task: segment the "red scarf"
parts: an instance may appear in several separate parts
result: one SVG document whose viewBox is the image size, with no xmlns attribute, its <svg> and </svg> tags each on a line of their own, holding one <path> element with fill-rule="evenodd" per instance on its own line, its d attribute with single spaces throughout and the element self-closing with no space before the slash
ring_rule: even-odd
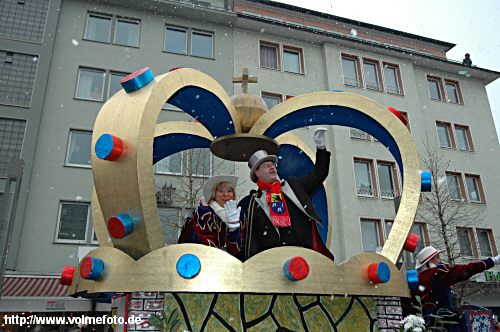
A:
<svg viewBox="0 0 500 332">
<path fill-rule="evenodd" d="M 263 182 L 258 179 L 257 184 L 262 191 L 267 190 L 266 200 L 269 205 L 270 209 L 271 221 L 274 227 L 291 227 L 291 221 L 288 210 L 285 200 L 285 197 L 281 190 L 281 181 L 276 181 L 272 184 Z"/>
</svg>

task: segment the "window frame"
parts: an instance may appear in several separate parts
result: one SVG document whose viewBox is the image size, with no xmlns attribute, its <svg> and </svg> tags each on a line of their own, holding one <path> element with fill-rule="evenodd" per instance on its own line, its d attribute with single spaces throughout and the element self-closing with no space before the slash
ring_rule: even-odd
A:
<svg viewBox="0 0 500 332">
<path fill-rule="evenodd" d="M 458 81 L 445 78 L 443 78 L 443 83 L 445 95 L 445 100 L 447 103 L 454 104 L 463 105 L 463 98 L 459 82 Z M 454 102 L 450 101 L 450 99 L 448 95 L 448 91 L 446 87 L 447 84 L 455 86 L 455 90 L 456 94 L 457 102 Z"/>
<path fill-rule="evenodd" d="M 188 150 L 188 152 L 184 154 L 185 157 L 187 153 L 187 158 L 191 158 L 187 160 L 185 160 L 187 167 L 186 171 L 188 172 L 190 171 L 193 173 L 191 174 L 193 177 L 202 178 L 208 178 L 212 175 L 213 171 L 213 157 L 211 153 L 210 155 L 210 149 L 204 148 L 195 148 Z M 197 149 L 201 151 L 208 151 L 209 153 L 209 174 L 202 174 L 194 173 L 193 168 L 191 164 L 193 160 L 193 152 L 189 152 Z"/>
<path fill-rule="evenodd" d="M 457 172 L 451 172 L 445 171 L 445 176 L 447 177 L 446 182 L 448 189 L 450 200 L 455 201 L 459 201 L 466 200 L 467 198 L 464 184 L 462 176 L 462 174 Z M 451 197 L 448 179 L 448 176 L 452 176 L 457 178 L 458 185 L 459 189 L 459 192 L 461 196 L 460 198 L 455 198 Z"/>
<path fill-rule="evenodd" d="M 129 18 L 127 17 L 118 16 L 114 17 L 114 22 L 113 41 L 113 45 L 124 46 L 126 47 L 139 48 L 140 44 L 141 26 L 141 20 L 139 19 Z M 137 45 L 131 45 L 123 44 L 116 42 L 116 37 L 118 29 L 118 22 L 120 21 L 130 23 L 137 24 L 138 28 L 137 33 Z"/>
<path fill-rule="evenodd" d="M 353 55 L 342 53 L 341 54 L 341 55 L 342 77 L 344 85 L 352 87 L 363 87 L 364 83 L 363 85 L 362 68 L 360 62 L 359 57 Z M 356 77 L 356 84 L 351 84 L 346 82 L 346 76 L 344 73 L 344 68 L 343 61 L 345 60 L 352 61 L 354 62 L 354 66 Z"/>
<path fill-rule="evenodd" d="M 190 39 L 189 43 L 190 47 L 189 51 L 189 55 L 195 57 L 207 59 L 215 59 L 214 55 L 215 53 L 214 37 L 214 33 L 210 31 L 195 29 L 191 28 L 190 31 L 189 35 Z M 194 41 L 193 35 L 196 35 L 195 34 L 207 36 L 210 36 L 211 42 L 211 56 L 209 57 L 198 55 L 193 54 L 193 39 Z"/>
<path fill-rule="evenodd" d="M 163 52 L 174 54 L 185 55 L 189 55 L 189 29 L 190 28 L 171 25 L 165 25 L 165 30 L 163 44 Z M 167 44 L 167 33 L 168 29 L 178 31 L 183 31 L 185 34 L 185 53 L 177 52 L 171 50 L 167 50 L 166 46 Z"/>
<path fill-rule="evenodd" d="M 376 252 L 376 250 L 374 251 L 365 251 L 365 245 L 363 237 L 363 230 L 362 223 L 375 223 L 377 233 L 376 236 L 378 241 L 378 245 L 377 248 L 379 247 L 383 247 L 384 243 L 384 229 L 382 224 L 382 220 L 378 218 L 368 217 L 360 217 L 359 219 L 359 223 L 361 239 L 361 250 L 364 252 Z"/>
<path fill-rule="evenodd" d="M 374 163 L 373 159 L 369 159 L 353 157 L 353 167 L 355 191 L 357 197 L 377 198 L 378 196 L 377 187 L 376 174 L 374 170 Z M 371 191 L 372 191 L 371 195 L 369 194 L 360 194 L 357 187 L 357 179 L 355 163 L 366 163 L 368 166 L 368 173 L 370 176 Z"/>
<path fill-rule="evenodd" d="M 89 202 L 78 201 L 64 200 L 60 200 L 59 202 L 56 227 L 54 239 L 54 243 L 61 244 L 91 244 L 89 240 L 89 221 L 91 221 L 91 203 Z M 83 205 L 87 205 L 87 216 L 85 228 L 85 239 L 81 240 L 60 239 L 58 238 L 60 230 L 61 224 L 61 219 L 63 207 L 64 204 Z"/>
<path fill-rule="evenodd" d="M 166 172 L 158 171 L 158 166 L 157 168 L 158 163 L 165 159 L 170 157 L 174 155 L 172 155 L 168 156 L 157 162 L 154 166 L 154 173 L 160 175 L 169 175 L 182 176 L 186 173 L 184 173 L 185 169 L 184 164 L 184 151 L 178 152 L 180 155 L 181 160 L 180 165 L 181 167 L 180 172 Z"/>
<path fill-rule="evenodd" d="M 281 71 L 282 66 L 281 63 L 281 58 L 280 56 L 281 52 L 281 48 L 279 43 L 269 42 L 270 41 L 259 40 L 259 68 L 278 71 Z M 275 57 L 276 63 L 276 68 L 269 67 L 262 65 L 261 48 L 262 46 L 275 48 L 276 52 L 276 59 Z"/>
<path fill-rule="evenodd" d="M 486 204 L 486 200 L 484 190 L 481 179 L 480 175 L 476 174 L 466 173 L 464 173 L 464 183 L 466 195 L 466 198 L 469 203 L 480 204 Z M 479 201 L 472 201 L 470 198 L 469 191 L 467 183 L 467 178 L 471 178 L 475 179 L 476 184 L 479 197 Z"/>
<path fill-rule="evenodd" d="M 356 87 L 368 90 L 391 94 L 394 95 L 404 96 L 404 92 L 402 76 L 400 68 L 398 64 L 366 57 L 356 55 L 342 52 L 340 55 L 340 60 L 342 72 L 342 77 L 344 85 L 351 87 Z M 355 85 L 350 83 L 346 82 L 346 77 L 344 73 L 344 60 L 353 61 L 355 70 L 356 78 L 357 81 Z M 367 86 L 365 70 L 365 64 L 370 64 L 375 66 L 375 74 L 377 81 L 377 88 Z M 394 69 L 397 92 L 387 90 L 386 75 L 385 68 L 390 68 Z"/>
<path fill-rule="evenodd" d="M 473 152 L 475 151 L 473 142 L 472 137 L 469 126 L 457 124 L 453 124 L 454 130 L 453 132 L 455 136 L 456 145 L 456 149 L 460 151 L 469 152 Z M 459 146 L 457 136 L 458 138 L 457 132 L 457 128 L 464 131 L 465 133 L 466 142 L 468 146 L 468 149 L 461 149 Z"/>
<path fill-rule="evenodd" d="M 456 226 L 457 238 L 457 243 L 459 247 L 460 253 L 462 255 L 465 257 L 471 257 L 475 258 L 479 257 L 478 252 L 478 250 L 474 232 L 474 227 L 460 226 Z M 459 230 L 465 230 L 469 239 L 470 247 L 471 251 L 471 255 L 468 255 L 464 253 L 462 248 L 460 244 L 459 235 Z"/>
<path fill-rule="evenodd" d="M 261 97 L 264 101 L 269 110 L 271 109 L 267 103 L 264 98 L 266 97 L 270 98 L 274 98 L 279 99 L 279 103 L 272 107 L 275 107 L 284 101 L 283 98 L 283 94 L 266 91 L 261 91 Z"/>
<path fill-rule="evenodd" d="M 79 168 L 83 168 L 90 169 L 92 168 L 92 165 L 75 164 L 70 162 L 69 159 L 70 154 L 71 150 L 71 142 L 72 134 L 74 133 L 89 134 L 92 138 L 93 131 L 89 130 L 76 129 L 72 129 L 70 128 L 67 142 L 67 146 L 65 158 L 64 166 Z M 90 156 L 91 158 L 92 152 L 92 147 L 90 143 L 89 148 Z"/>
<path fill-rule="evenodd" d="M 84 32 L 82 40 L 99 43 L 119 46 L 136 48 L 140 48 L 141 24 L 141 20 L 137 18 L 127 17 L 116 15 L 111 14 L 88 11 L 85 23 Z M 87 37 L 88 25 L 88 18 L 91 16 L 102 18 L 110 20 L 109 33 L 107 41 L 102 41 L 91 39 Z M 137 41 L 137 45 L 130 45 L 118 43 L 116 41 L 116 37 L 117 31 L 118 21 L 121 21 L 138 24 Z"/>
<path fill-rule="evenodd" d="M 107 44 L 111 44 L 111 36 L 114 35 L 113 32 L 113 15 L 102 13 L 93 12 L 89 11 L 87 13 L 84 30 L 83 40 L 94 42 Z M 103 41 L 92 39 L 91 40 L 88 36 L 87 38 L 88 28 L 88 20 L 90 16 L 92 16 L 104 19 L 109 19 L 109 32 L 108 36 L 107 41 Z"/>
<path fill-rule="evenodd" d="M 103 102 L 105 93 L 107 71 L 104 69 L 97 68 L 83 67 L 78 67 L 76 88 L 74 96 L 75 99 L 89 101 L 99 102 Z M 101 95 L 100 99 L 96 99 L 83 97 L 78 96 L 78 90 L 79 92 L 81 73 L 83 71 L 101 73 L 103 76 Z"/>
<path fill-rule="evenodd" d="M 350 138 L 358 140 L 371 141 L 371 135 L 370 135 L 362 130 L 355 128 L 351 127 L 350 126 L 349 131 Z M 353 131 L 358 131 L 363 133 L 364 135 L 365 136 L 361 136 L 361 134 L 357 136 L 355 135 L 357 134 L 353 134 Z"/>
<path fill-rule="evenodd" d="M 362 68 L 363 72 L 362 75 L 363 87 L 368 90 L 379 91 L 384 91 L 383 83 L 381 75 L 380 64 L 380 62 L 376 60 L 367 58 L 362 58 Z M 368 65 L 372 65 L 374 66 L 376 81 L 377 79 L 377 87 L 368 87 L 366 80 L 365 64 Z"/>
<path fill-rule="evenodd" d="M 291 46 L 289 45 L 282 45 L 283 61 L 283 72 L 294 74 L 305 75 L 305 66 L 304 59 L 303 48 Z M 285 62 L 284 58 L 285 56 L 285 52 L 295 53 L 299 56 L 298 57 L 299 72 L 289 71 L 285 69 Z"/>
<path fill-rule="evenodd" d="M 450 123 L 440 121 L 436 121 L 436 131 L 440 148 L 449 149 L 454 149 L 456 148 L 454 136 L 454 132 L 452 129 L 452 124 Z M 443 146 L 441 140 L 439 132 L 439 127 L 444 128 L 445 128 L 450 145 L 451 146 Z"/>
<path fill-rule="evenodd" d="M 399 196 L 399 180 L 397 174 L 396 166 L 395 163 L 390 161 L 376 160 L 377 172 L 376 170 L 377 179 L 376 177 L 377 187 L 377 192 L 379 193 L 379 197 L 382 199 L 387 199 L 392 200 L 396 197 Z M 378 170 L 379 165 L 389 166 L 392 184 L 393 188 L 394 196 L 391 197 L 387 196 L 382 196 L 382 192 L 380 187 L 380 183 L 379 168 Z"/>
<path fill-rule="evenodd" d="M 5 135 L 4 137 L 9 139 L 5 141 L 0 141 L 2 144 L 8 143 L 7 149 L 3 148 L 9 152 L 14 152 L 14 157 L 10 157 L 13 153 L 7 153 L 4 159 L 0 159 L 1 162 L 4 166 L 0 168 L 0 180 L 8 178 L 8 166 L 12 158 L 22 158 L 24 154 L 24 149 L 26 141 L 26 129 L 27 121 L 26 119 L 12 118 L 1 115 L 0 120 L 5 122 L 6 127 L 10 128 L 10 136 Z M 18 144 L 11 141 L 21 135 L 21 131 L 15 132 L 14 133 L 14 129 L 21 129 L 22 127 L 22 141 L 17 155 L 17 148 Z M 11 122 L 10 126 L 7 126 L 8 122 Z M 4 134 L 8 134 L 7 130 Z M 1 201 L 1 195 L 0 197 L 0 203 Z M 14 134 L 16 135 L 14 138 Z"/>
<path fill-rule="evenodd" d="M 464 101 L 460 83 L 460 81 L 447 78 L 440 77 L 435 75 L 427 74 L 426 75 L 427 84 L 429 96 L 432 101 L 438 101 L 456 105 L 464 105 Z M 455 90 L 457 99 L 457 102 L 450 101 L 446 87 L 447 84 L 451 84 L 455 86 Z M 434 81 L 437 85 L 439 94 L 440 94 L 438 99 L 432 97 L 431 89 L 430 88 L 429 81 Z"/>
<path fill-rule="evenodd" d="M 396 64 L 383 61 L 382 62 L 382 71 L 384 92 L 395 95 L 404 95 L 403 87 L 402 78 L 400 67 L 400 66 Z M 393 68 L 395 71 L 395 76 L 398 92 L 393 92 L 388 90 L 386 82 L 385 69 L 386 68 Z"/>
<path fill-rule="evenodd" d="M 489 257 L 498 255 L 498 251 L 496 245 L 494 234 L 492 228 L 488 228 L 481 227 L 477 228 L 474 228 L 477 244 L 477 249 L 478 257 Z M 481 251 L 481 247 L 479 241 L 478 232 L 485 232 L 487 233 L 489 245 L 490 245 L 491 255 L 483 255 Z"/>
<path fill-rule="evenodd" d="M 110 70 L 109 73 L 107 72 L 108 79 L 107 80 L 107 89 L 106 93 L 107 95 L 107 99 L 105 100 L 109 100 L 112 96 L 110 96 L 111 85 L 112 77 L 113 75 L 117 76 L 121 76 L 125 77 L 129 75 L 130 73 L 121 72 L 115 71 Z M 119 89 L 116 93 L 114 94 L 118 93 Z"/>
</svg>

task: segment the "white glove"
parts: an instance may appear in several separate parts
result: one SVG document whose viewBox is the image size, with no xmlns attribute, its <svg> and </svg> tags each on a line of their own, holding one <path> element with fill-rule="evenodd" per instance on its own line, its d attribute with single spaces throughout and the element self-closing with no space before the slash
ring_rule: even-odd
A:
<svg viewBox="0 0 500 332">
<path fill-rule="evenodd" d="M 493 260 L 495 264 L 499 265 L 500 263 L 500 255 L 496 255 L 498 256 L 492 257 L 492 261 Z"/>
<path fill-rule="evenodd" d="M 313 134 L 313 138 L 317 148 L 322 149 L 326 148 L 325 147 L 325 133 L 327 130 L 326 128 L 322 128 L 322 127 L 314 130 Z"/>
<path fill-rule="evenodd" d="M 224 208 L 228 218 L 228 222 L 226 222 L 226 226 L 228 227 L 229 231 L 233 231 L 240 227 L 240 219 L 241 207 L 237 207 L 237 205 L 236 201 L 232 200 L 225 202 Z"/>
</svg>

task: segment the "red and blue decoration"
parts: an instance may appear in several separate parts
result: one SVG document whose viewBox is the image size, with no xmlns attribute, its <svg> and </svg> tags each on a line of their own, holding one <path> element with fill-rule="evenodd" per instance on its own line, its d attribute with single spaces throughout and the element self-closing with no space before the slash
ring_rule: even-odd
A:
<svg viewBox="0 0 500 332">
<path fill-rule="evenodd" d="M 110 235 L 114 238 L 120 239 L 132 233 L 135 229 L 135 223 L 131 216 L 127 214 L 119 214 L 108 219 L 108 230 Z"/>
<path fill-rule="evenodd" d="M 417 270 L 407 270 L 406 273 L 408 285 L 411 290 L 414 290 L 418 289 L 419 283 L 418 273 Z"/>
<path fill-rule="evenodd" d="M 406 119 L 399 111 L 392 107 L 387 107 L 388 110 L 399 118 L 399 119 L 406 127 L 408 124 L 408 123 Z"/>
<path fill-rule="evenodd" d="M 95 146 L 95 150 L 96 156 L 100 159 L 104 160 L 113 161 L 117 160 L 121 155 L 123 151 L 124 146 L 122 140 L 115 136 L 108 134 L 102 134 L 96 142 Z"/>
<path fill-rule="evenodd" d="M 420 241 L 420 236 L 416 234 L 412 233 L 410 233 L 407 237 L 403 247 L 403 249 L 413 253 L 415 250 L 417 246 L 419 239 Z"/>
<path fill-rule="evenodd" d="M 134 72 L 120 80 L 120 83 L 126 92 L 129 93 L 133 92 L 142 88 L 155 79 L 149 67 L 145 67 Z"/>
<path fill-rule="evenodd" d="M 104 267 L 104 263 L 101 259 L 93 257 L 85 257 L 80 264 L 80 276 L 85 279 L 92 280 L 98 280 L 103 277 Z"/>
<path fill-rule="evenodd" d="M 380 263 L 373 263 L 369 265 L 368 270 L 368 277 L 371 282 L 375 284 L 386 283 L 390 280 L 391 274 L 390 269 L 387 263 L 383 262 L 378 262 Z"/>
<path fill-rule="evenodd" d="M 422 171 L 421 174 L 421 191 L 424 192 L 429 192 L 431 191 L 432 183 L 432 175 L 430 171 Z"/>
<path fill-rule="evenodd" d="M 303 257 L 297 256 L 286 261 L 283 267 L 283 273 L 288 279 L 292 281 L 296 281 L 304 279 L 308 276 L 310 269 L 308 263 Z"/>
<path fill-rule="evenodd" d="M 177 262 L 176 267 L 178 273 L 182 278 L 186 279 L 190 279 L 196 277 L 199 273 L 201 269 L 201 265 L 200 261 L 198 257 L 192 254 L 186 254 L 181 256 Z"/>
<path fill-rule="evenodd" d="M 73 266 L 66 266 L 63 268 L 63 272 L 62 272 L 60 281 L 61 285 L 70 286 L 72 285 L 74 279 L 74 275 L 76 268 Z"/>
</svg>

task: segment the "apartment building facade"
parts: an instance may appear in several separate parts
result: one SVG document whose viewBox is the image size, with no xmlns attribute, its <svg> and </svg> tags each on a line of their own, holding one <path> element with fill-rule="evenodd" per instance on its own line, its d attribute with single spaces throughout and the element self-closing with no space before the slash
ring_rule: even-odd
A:
<svg viewBox="0 0 500 332">
<path fill-rule="evenodd" d="M 76 265 L 79 251 L 96 246 L 91 219 L 92 178 L 90 160 L 90 137 L 95 118 L 104 102 L 120 89 L 119 80 L 132 71 L 149 65 L 155 76 L 176 67 L 189 67 L 201 70 L 216 79 L 230 95 L 242 92 L 240 86 L 231 84 L 232 76 L 240 76 L 242 68 L 248 67 L 251 76 L 258 76 L 258 84 L 249 84 L 249 92 L 262 96 L 269 108 L 291 97 L 314 91 L 343 91 L 362 95 L 403 112 L 409 122 L 408 127 L 421 153 L 426 143 L 435 146 L 450 163 L 446 178 L 453 199 L 464 200 L 485 214 L 481 227 L 465 225 L 460 229 L 460 249 L 471 259 L 494 255 L 500 242 L 500 224 L 497 219 L 500 178 L 492 171 L 500 162 L 500 151 L 485 86 L 498 78 L 500 73 L 477 67 L 467 67 L 446 58 L 446 53 L 454 44 L 264 0 L 204 1 L 108 1 L 50 0 L 29 2 L 8 0 L 2 3 L 0 31 L 0 72 L 8 74 L 0 82 L 0 136 L 2 147 L 1 167 L 5 168 L 10 157 L 21 157 L 26 163 L 7 268 L 15 272 L 59 273 L 64 265 Z M 339 262 L 361 251 L 378 251 L 388 234 L 395 216 L 394 198 L 402 193 L 400 174 L 390 153 L 374 138 L 361 131 L 343 127 L 329 127 L 326 146 L 333 152 L 330 174 L 326 182 L 333 192 L 333 220 L 331 248 Z M 241 199 L 252 187 L 245 163 L 222 162 L 210 156 L 207 150 L 194 150 L 167 158 L 155 167 L 159 213 L 163 218 L 166 243 L 174 243 L 178 229 L 171 223 L 189 212 L 184 207 L 187 176 L 194 176 L 199 181 L 212 174 L 235 173 L 241 178 L 238 195 Z M 158 121 L 193 120 L 190 116 L 166 104 Z M 500 296 L 492 290 L 489 295 L 468 298 L 469 302 L 499 308 Z M 434 235 L 426 224 L 417 220 L 413 231 L 422 235 L 422 245 L 431 244 Z M 312 127 L 293 130 L 312 147 Z"/>
</svg>

